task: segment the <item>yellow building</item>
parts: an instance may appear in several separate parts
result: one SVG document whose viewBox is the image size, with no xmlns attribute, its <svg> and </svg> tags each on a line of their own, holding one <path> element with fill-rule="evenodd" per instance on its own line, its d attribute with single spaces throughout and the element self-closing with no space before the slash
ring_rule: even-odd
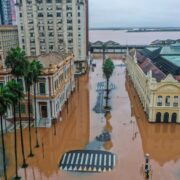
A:
<svg viewBox="0 0 180 180">
<path fill-rule="evenodd" d="M 42 127 L 51 127 L 53 119 L 59 119 L 61 114 L 62 108 L 63 106 L 70 96 L 75 87 L 74 70 L 74 55 L 70 53 L 70 54 L 49 53 L 35 57 L 29 57 L 29 60 L 37 59 L 39 61 L 43 64 L 43 71 L 39 78 L 38 84 L 36 89 L 37 95 L 36 109 L 37 115 L 37 126 Z M 22 77 L 20 80 L 23 86 L 25 95 L 26 95 L 25 100 L 21 104 L 21 111 L 23 120 L 28 120 L 28 113 L 27 94 L 25 85 L 25 81 Z M 0 72 L 0 85 L 6 84 L 12 77 L 10 69 L 8 69 L 1 67 Z M 33 95 L 33 91 L 31 88 L 31 112 L 33 118 L 34 116 L 34 106 Z M 12 119 L 13 117 L 12 111 L 8 109 L 7 119 Z"/>
<path fill-rule="evenodd" d="M 8 51 L 12 48 L 14 48 L 18 46 L 18 31 L 17 26 L 0 26 L 0 64 L 3 64 L 3 62 L 5 58 Z"/>
<path fill-rule="evenodd" d="M 160 54 L 163 50 L 162 48 L 154 50 L 148 51 L 138 51 L 134 49 L 127 53 L 126 60 L 127 71 L 129 76 L 131 79 L 138 94 L 140 99 L 148 118 L 149 122 L 165 122 L 180 123 L 180 93 L 179 72 L 179 67 L 165 59 L 164 60 Z M 173 56 L 171 53 L 171 58 Z M 180 55 L 179 58 L 180 60 Z"/>
</svg>

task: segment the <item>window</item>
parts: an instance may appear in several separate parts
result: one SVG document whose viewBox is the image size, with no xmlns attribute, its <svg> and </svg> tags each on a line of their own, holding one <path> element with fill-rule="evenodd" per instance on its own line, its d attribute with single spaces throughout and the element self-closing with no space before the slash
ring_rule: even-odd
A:
<svg viewBox="0 0 180 180">
<path fill-rule="evenodd" d="M 47 0 L 47 3 L 52 3 L 52 0 Z"/>
<path fill-rule="evenodd" d="M 4 83 L 2 82 L 0 82 L 0 87 L 3 87 Z"/>
<path fill-rule="evenodd" d="M 31 103 L 30 108 L 30 112 L 32 115 L 33 111 L 33 107 Z"/>
<path fill-rule="evenodd" d="M 21 113 L 26 113 L 26 108 L 25 104 L 21 104 Z"/>
<path fill-rule="evenodd" d="M 174 99 L 173 106 L 176 107 L 178 106 L 178 96 L 174 96 Z"/>
<path fill-rule="evenodd" d="M 57 14 L 57 17 L 61 17 L 61 13 L 59 11 Z"/>
<path fill-rule="evenodd" d="M 170 96 L 166 96 L 165 106 L 166 104 L 166 106 L 170 106 Z"/>
<path fill-rule="evenodd" d="M 157 101 L 157 106 L 162 106 L 162 96 L 158 96 Z"/>
<path fill-rule="evenodd" d="M 39 84 L 40 94 L 45 94 L 46 93 L 45 88 L 45 83 L 40 82 Z"/>
</svg>

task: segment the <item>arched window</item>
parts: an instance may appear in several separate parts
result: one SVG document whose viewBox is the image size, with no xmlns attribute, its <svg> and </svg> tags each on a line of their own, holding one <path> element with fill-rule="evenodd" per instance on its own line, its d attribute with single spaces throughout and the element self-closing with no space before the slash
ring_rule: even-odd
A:
<svg viewBox="0 0 180 180">
<path fill-rule="evenodd" d="M 170 96 L 166 96 L 165 104 L 166 106 L 170 106 Z"/>
<path fill-rule="evenodd" d="M 174 99 L 173 106 L 176 107 L 178 106 L 178 96 L 174 96 Z"/>
<path fill-rule="evenodd" d="M 171 122 L 174 123 L 176 123 L 177 119 L 177 113 L 173 113 L 171 118 Z"/>
<path fill-rule="evenodd" d="M 156 117 L 156 122 L 159 123 L 161 122 L 161 113 L 159 112 L 157 112 Z"/>
<path fill-rule="evenodd" d="M 163 118 L 164 123 L 168 123 L 169 121 L 169 113 L 167 111 L 164 115 L 164 120 Z"/>
<path fill-rule="evenodd" d="M 157 101 L 157 106 L 162 106 L 162 96 L 158 96 Z"/>
</svg>

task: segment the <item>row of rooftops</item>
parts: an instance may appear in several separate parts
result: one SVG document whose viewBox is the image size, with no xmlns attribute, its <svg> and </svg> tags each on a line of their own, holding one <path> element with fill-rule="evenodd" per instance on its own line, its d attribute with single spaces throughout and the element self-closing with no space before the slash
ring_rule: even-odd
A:
<svg viewBox="0 0 180 180">
<path fill-rule="evenodd" d="M 154 47 L 146 48 L 139 50 L 137 50 L 136 55 L 137 61 L 139 65 L 145 74 L 147 74 L 150 70 L 152 73 L 152 77 L 154 77 L 158 82 L 165 78 L 168 74 L 169 74 L 173 75 L 176 80 L 180 81 L 180 43 L 177 43 L 172 45 L 160 47 Z"/>
<path fill-rule="evenodd" d="M 63 67 L 63 64 L 70 60 L 73 60 L 74 58 L 74 57 L 73 53 L 66 53 L 50 52 L 52 53 L 48 53 L 37 56 L 34 56 L 28 57 L 28 59 L 30 62 L 34 60 L 40 61 L 42 63 L 43 67 L 43 73 L 41 74 L 52 74 L 56 72 L 59 68 Z M 10 74 L 10 69 L 5 68 L 1 63 L 0 66 L 0 75 L 3 74 Z"/>
</svg>

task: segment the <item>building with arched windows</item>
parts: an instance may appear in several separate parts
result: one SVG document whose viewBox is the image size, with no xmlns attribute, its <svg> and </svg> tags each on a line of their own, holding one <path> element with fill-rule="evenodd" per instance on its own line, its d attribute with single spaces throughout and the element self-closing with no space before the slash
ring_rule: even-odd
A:
<svg viewBox="0 0 180 180">
<path fill-rule="evenodd" d="M 176 45 L 172 45 L 172 47 L 165 47 L 168 53 L 167 55 L 164 48 L 152 48 L 140 50 L 136 50 L 134 49 L 128 52 L 126 58 L 126 63 L 128 75 L 131 79 L 138 94 L 140 99 L 148 118 L 149 122 L 155 122 L 162 123 L 160 122 L 169 123 L 180 123 L 180 82 L 179 84 L 180 76 L 180 64 L 178 64 L 180 57 L 180 46 Z"/>
<path fill-rule="evenodd" d="M 51 127 L 54 119 L 59 120 L 61 115 L 62 110 L 64 105 L 70 97 L 72 91 L 74 90 L 75 86 L 74 71 L 75 73 L 74 60 L 74 55 L 71 53 L 49 53 L 38 56 L 34 57 L 28 57 L 29 61 L 36 59 L 41 62 L 43 66 L 43 70 L 39 78 L 36 88 L 36 105 L 35 107 L 33 98 L 34 96 L 33 91 L 33 87 L 31 87 L 31 103 L 30 107 L 31 111 L 31 118 L 33 122 L 35 115 L 34 113 L 36 112 L 37 122 L 37 127 Z M 19 81 L 22 85 L 24 90 L 25 98 L 21 102 L 21 114 L 23 122 L 28 120 L 28 111 L 27 92 L 27 88 L 25 83 L 24 78 L 19 78 Z M 11 73 L 11 70 L 1 66 L 0 69 L 0 86 L 4 85 L 10 80 L 14 78 Z M 13 117 L 12 109 L 8 109 L 6 117 L 10 121 Z M 19 111 L 17 106 L 16 113 L 20 112 Z M 35 110 L 36 106 L 36 111 Z"/>
</svg>

